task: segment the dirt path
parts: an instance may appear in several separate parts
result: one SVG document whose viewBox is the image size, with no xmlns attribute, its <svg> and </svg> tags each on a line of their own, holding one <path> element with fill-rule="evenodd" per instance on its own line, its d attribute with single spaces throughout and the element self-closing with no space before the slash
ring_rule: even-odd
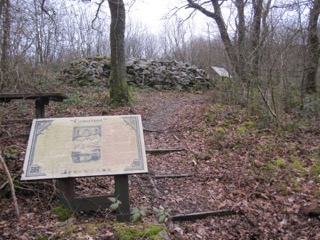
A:
<svg viewBox="0 0 320 240">
<path fill-rule="evenodd" d="M 194 132 L 190 130 L 198 124 L 197 120 L 204 111 L 208 102 L 208 95 L 198 95 L 186 93 L 166 93 L 156 92 L 152 94 L 152 104 L 147 103 L 150 96 L 146 95 L 138 101 L 140 102 L 139 108 L 148 110 L 142 114 L 144 127 L 146 130 L 144 134 L 147 149 L 183 149 L 183 151 L 155 155 L 151 154 L 147 156 L 150 175 L 160 176 L 165 175 L 172 175 L 176 176 L 183 175 L 190 175 L 190 177 L 184 178 L 180 178 L 154 179 L 155 185 L 149 185 L 148 180 L 143 184 L 148 186 L 149 203 L 155 207 L 163 206 L 168 209 L 174 209 L 178 213 L 183 213 L 195 211 L 202 211 L 212 209 L 214 205 L 210 204 L 205 196 L 211 195 L 215 188 L 221 187 L 221 184 L 217 183 L 211 186 L 211 190 L 208 192 L 198 185 L 201 181 L 210 175 L 205 174 L 205 169 L 209 170 L 207 165 L 204 170 L 200 167 L 203 163 L 198 162 L 198 156 L 208 160 L 210 157 L 206 154 L 207 150 L 203 139 Z"/>
<path fill-rule="evenodd" d="M 186 108 L 190 108 L 194 104 L 200 104 L 205 102 L 208 97 L 205 95 L 193 95 L 195 94 L 169 92 L 165 93 L 152 91 L 152 96 L 148 95 L 143 97 L 139 100 L 140 104 L 144 107 L 149 109 L 145 116 L 144 121 L 144 127 L 147 129 L 157 131 L 165 131 L 169 129 L 174 128 L 174 126 L 181 116 L 181 114 Z"/>
</svg>

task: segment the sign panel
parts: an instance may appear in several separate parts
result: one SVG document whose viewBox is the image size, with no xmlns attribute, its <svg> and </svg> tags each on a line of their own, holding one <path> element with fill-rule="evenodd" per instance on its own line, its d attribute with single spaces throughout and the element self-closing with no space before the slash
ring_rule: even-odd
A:
<svg viewBox="0 0 320 240">
<path fill-rule="evenodd" d="M 62 118 L 40 119 L 34 119 L 31 130 L 23 170 L 22 180 L 45 179 L 90 176 L 126 174 L 144 173 L 148 172 L 143 135 L 142 123 L 140 115 L 124 115 L 122 116 L 104 116 L 76 118 Z"/>
</svg>

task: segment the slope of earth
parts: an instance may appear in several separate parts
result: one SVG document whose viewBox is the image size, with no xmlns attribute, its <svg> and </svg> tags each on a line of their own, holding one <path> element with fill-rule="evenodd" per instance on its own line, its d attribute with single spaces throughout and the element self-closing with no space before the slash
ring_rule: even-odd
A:
<svg viewBox="0 0 320 240">
<path fill-rule="evenodd" d="M 62 103 L 51 103 L 46 109 L 46 117 L 93 116 L 127 114 L 141 114 L 144 128 L 144 137 L 147 150 L 172 149 L 178 150 L 159 154 L 147 154 L 149 174 L 129 176 L 130 206 L 145 209 L 146 215 L 141 221 L 145 223 L 156 223 L 158 219 L 153 209 L 158 209 L 169 216 L 163 226 L 167 233 L 162 238 L 171 239 L 320 239 L 320 221 L 315 213 L 319 206 L 320 168 L 320 136 L 319 121 L 314 121 L 279 133 L 256 118 L 247 116 L 244 110 L 237 106 L 227 106 L 216 103 L 212 92 L 198 94 L 169 91 L 157 91 L 149 89 L 134 90 L 134 102 L 132 106 L 113 109 L 106 107 L 107 95 L 103 89 L 89 87 L 77 88 L 69 88 L 62 90 L 71 97 Z M 0 168 L 0 206 L 0 239 L 58 239 L 118 239 L 117 226 L 114 222 L 114 214 L 108 209 L 90 213 L 73 213 L 71 218 L 65 222 L 59 220 L 52 210 L 58 204 L 58 192 L 53 181 L 21 182 L 20 178 L 30 125 L 34 109 L 33 102 L 18 101 L 1 105 L 0 143 L 2 154 L 14 179 L 21 215 L 20 222 L 16 221 L 8 184 L 2 168 Z M 76 179 L 77 193 L 85 195 L 113 192 L 113 177 Z M 226 216 L 211 216 L 204 219 L 172 222 L 170 216 L 188 213 L 205 212 L 223 210 Z M 10 119 L 27 121 L 14 125 Z M 94 225 L 93 229 L 88 230 L 88 224 Z M 140 227 L 133 224 L 127 224 L 132 227 Z M 139 238 L 148 239 L 147 235 Z"/>
</svg>

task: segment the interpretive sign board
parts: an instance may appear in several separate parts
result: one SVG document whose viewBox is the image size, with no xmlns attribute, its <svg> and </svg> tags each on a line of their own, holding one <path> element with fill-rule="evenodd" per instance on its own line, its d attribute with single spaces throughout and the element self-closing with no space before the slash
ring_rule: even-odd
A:
<svg viewBox="0 0 320 240">
<path fill-rule="evenodd" d="M 32 125 L 23 170 L 22 180 L 28 180 L 62 178 L 92 176 L 144 173 L 148 173 L 146 158 L 142 124 L 140 115 L 123 115 L 121 116 L 107 116 L 87 117 L 34 119 Z"/>
</svg>

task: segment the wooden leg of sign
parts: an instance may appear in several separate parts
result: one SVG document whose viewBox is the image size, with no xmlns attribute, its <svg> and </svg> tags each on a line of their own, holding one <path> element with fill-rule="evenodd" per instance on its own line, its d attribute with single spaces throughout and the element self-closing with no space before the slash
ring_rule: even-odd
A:
<svg viewBox="0 0 320 240">
<path fill-rule="evenodd" d="M 130 210 L 129 195 L 128 176 L 129 175 L 116 175 L 115 178 L 115 196 L 121 203 L 118 209 L 117 210 L 117 221 L 122 222 L 130 222 Z"/>
<path fill-rule="evenodd" d="M 97 210 L 100 208 L 107 208 L 110 204 L 107 199 L 112 196 L 83 197 L 76 197 L 75 195 L 74 182 L 74 178 L 63 178 L 58 180 L 58 187 L 60 191 L 60 202 L 64 205 L 76 211 Z M 115 193 L 114 197 L 116 197 L 121 203 L 117 211 L 117 221 L 122 222 L 130 222 L 130 209 L 129 196 L 128 175 L 115 175 Z"/>
<path fill-rule="evenodd" d="M 63 179 L 58 179 L 58 187 L 60 191 L 60 202 L 63 204 L 72 208 L 72 204 L 74 197 L 75 199 L 74 183 L 74 179 L 72 178 L 61 178 Z"/>
<path fill-rule="evenodd" d="M 45 103 L 43 99 L 41 98 L 40 98 L 36 100 L 35 103 L 35 108 L 36 118 L 45 118 Z"/>
<path fill-rule="evenodd" d="M 72 178 L 61 178 L 63 179 L 58 179 L 58 184 L 60 192 L 60 202 L 65 206 L 70 208 L 75 211 L 96 211 L 100 209 L 105 209 L 109 207 L 111 203 L 110 202 L 108 198 L 110 197 L 114 197 L 114 195 L 110 195 L 90 196 L 76 197 L 75 192 L 75 188 L 74 179 Z"/>
</svg>

